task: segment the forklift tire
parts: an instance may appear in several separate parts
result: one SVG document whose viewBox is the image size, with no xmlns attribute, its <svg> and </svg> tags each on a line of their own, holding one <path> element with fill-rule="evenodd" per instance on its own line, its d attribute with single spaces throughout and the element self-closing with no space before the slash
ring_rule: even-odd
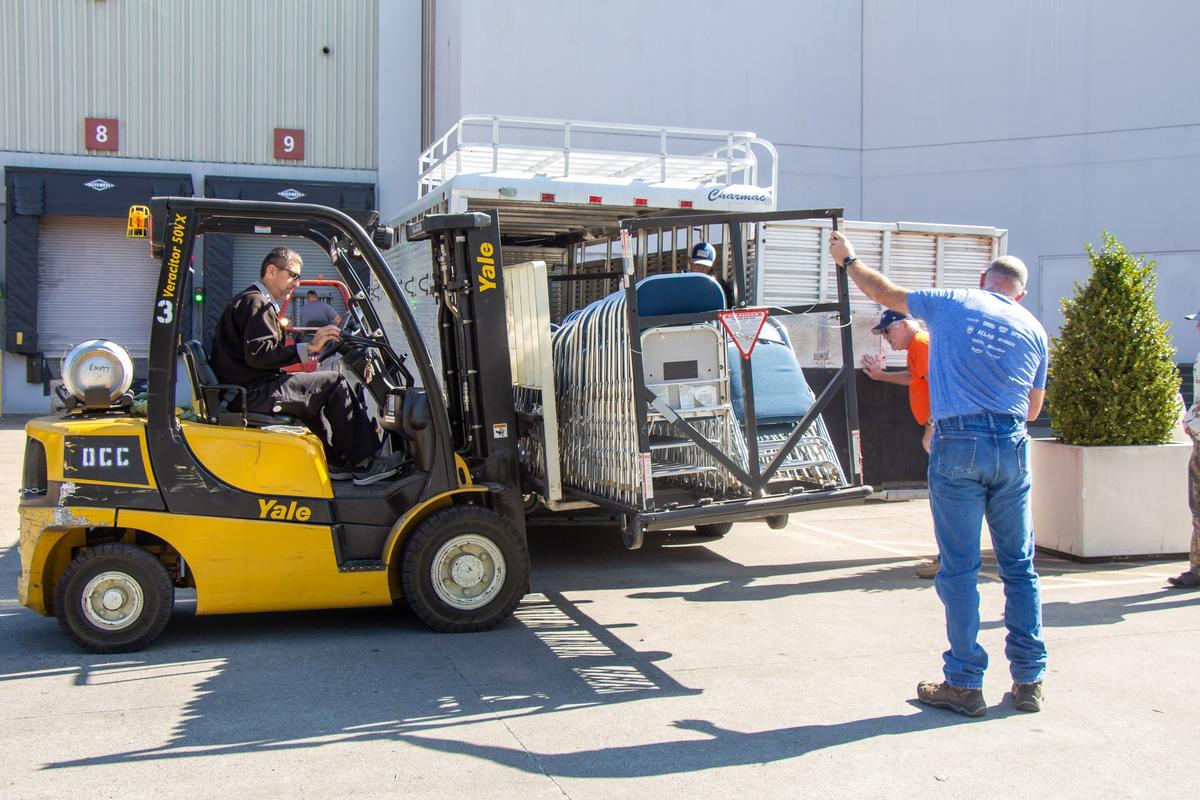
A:
<svg viewBox="0 0 1200 800">
<path fill-rule="evenodd" d="M 119 653 L 140 650 L 154 640 L 166 626 L 173 611 L 174 586 L 166 569 L 158 558 L 141 548 L 125 543 L 110 543 L 82 549 L 64 570 L 56 585 L 54 599 L 55 613 L 60 626 L 69 638 L 85 649 L 97 653 Z"/>
<path fill-rule="evenodd" d="M 695 526 L 696 533 L 701 536 L 711 538 L 719 538 L 724 536 L 734 527 L 732 522 L 718 523 L 699 525 Z"/>
<path fill-rule="evenodd" d="M 464 632 L 491 629 L 510 616 L 527 590 L 529 579 L 529 559 L 527 545 L 512 526 L 497 512 L 482 507 L 463 505 L 444 509 L 423 520 L 405 543 L 400 568 L 402 588 L 409 606 L 430 628 L 442 632 Z"/>
</svg>

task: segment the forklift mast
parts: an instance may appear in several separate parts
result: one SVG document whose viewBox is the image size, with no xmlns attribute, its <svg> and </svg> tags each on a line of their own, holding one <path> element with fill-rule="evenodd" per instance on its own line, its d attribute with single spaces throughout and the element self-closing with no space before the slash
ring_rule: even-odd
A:
<svg viewBox="0 0 1200 800">
<path fill-rule="evenodd" d="M 430 239 L 433 262 L 434 288 L 438 298 L 438 324 L 448 410 L 455 450 L 467 463 L 473 481 L 492 485 L 511 519 L 523 519 L 523 505 L 517 444 L 518 436 L 509 349 L 498 211 L 429 215 L 408 225 L 407 238 L 411 241 Z"/>
</svg>

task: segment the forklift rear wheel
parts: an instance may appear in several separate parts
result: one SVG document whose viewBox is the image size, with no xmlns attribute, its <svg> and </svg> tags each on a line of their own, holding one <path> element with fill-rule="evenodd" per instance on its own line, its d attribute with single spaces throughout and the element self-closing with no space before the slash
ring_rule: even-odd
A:
<svg viewBox="0 0 1200 800">
<path fill-rule="evenodd" d="M 57 583 L 55 591 L 55 612 L 60 626 L 69 638 L 87 650 L 98 653 L 130 652 L 142 649 L 159 635 L 169 620 L 173 609 L 174 589 L 170 576 L 159 559 L 143 549 L 124 543 L 110 543 L 81 550 L 64 570 Z"/>
<path fill-rule="evenodd" d="M 507 618 L 518 604 L 528 583 L 529 563 L 527 547 L 511 524 L 495 511 L 475 506 L 454 506 L 435 513 L 421 523 L 406 541 L 401 566 L 402 587 L 410 607 L 430 628 L 445 632 L 463 632 L 489 629 Z"/>
<path fill-rule="evenodd" d="M 696 533 L 702 536 L 714 538 L 724 537 L 733 527 L 732 521 L 725 523 L 718 523 L 699 525 L 695 526 Z"/>
</svg>

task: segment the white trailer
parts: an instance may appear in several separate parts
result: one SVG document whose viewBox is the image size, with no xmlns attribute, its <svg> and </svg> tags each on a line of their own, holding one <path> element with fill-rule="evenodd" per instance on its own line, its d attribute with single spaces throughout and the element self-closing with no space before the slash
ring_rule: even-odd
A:
<svg viewBox="0 0 1200 800">
<path fill-rule="evenodd" d="M 618 267 L 617 221 L 622 218 L 689 211 L 769 211 L 777 209 L 778 154 L 773 145 L 751 132 L 661 127 L 498 116 L 465 116 L 420 155 L 416 200 L 390 221 L 399 226 L 428 214 L 499 209 L 506 264 L 543 260 L 551 277 L 551 303 L 554 320 L 615 290 Z M 864 262 L 910 288 L 970 288 L 978 285 L 978 275 L 992 259 L 1007 252 L 1007 230 L 990 227 L 901 222 L 887 223 L 846 220 L 844 226 Z M 829 302 L 836 295 L 828 253 L 829 220 L 762 223 L 756 236 L 747 235 L 747 305 L 760 307 Z M 732 260 L 717 229 L 686 227 L 649 234 L 638 245 L 647 252 L 645 273 L 683 272 L 691 245 L 703 239 L 715 245 L 725 280 L 732 281 Z M 387 255 L 425 332 L 434 334 L 436 314 L 428 241 L 401 244 Z M 829 315 L 793 317 L 787 323 L 802 367 L 831 367 L 841 362 L 838 321 Z M 881 308 L 851 287 L 855 353 L 880 352 L 883 342 L 869 334 Z M 887 352 L 890 365 L 903 365 L 904 354 Z"/>
</svg>

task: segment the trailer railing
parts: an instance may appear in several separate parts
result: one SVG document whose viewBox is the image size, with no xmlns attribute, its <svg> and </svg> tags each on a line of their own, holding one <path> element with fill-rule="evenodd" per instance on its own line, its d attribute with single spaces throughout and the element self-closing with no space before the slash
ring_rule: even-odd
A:
<svg viewBox="0 0 1200 800">
<path fill-rule="evenodd" d="M 475 115 L 463 117 L 419 156 L 418 198 L 423 197 L 458 175 L 495 173 L 585 179 L 626 179 L 657 183 L 714 183 L 748 185 L 773 192 L 778 178 L 778 156 L 773 145 L 752 132 L 500 116 Z M 629 143 L 648 142 L 648 146 L 626 149 Z M 767 163 L 759 165 L 762 155 Z"/>
</svg>

